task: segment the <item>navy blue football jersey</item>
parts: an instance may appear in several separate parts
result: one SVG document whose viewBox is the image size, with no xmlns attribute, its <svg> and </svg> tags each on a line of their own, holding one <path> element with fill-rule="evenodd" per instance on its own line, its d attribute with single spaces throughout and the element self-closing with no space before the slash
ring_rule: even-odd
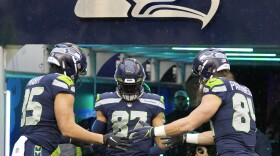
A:
<svg viewBox="0 0 280 156">
<path fill-rule="evenodd" d="M 68 93 L 74 95 L 75 91 L 74 83 L 71 78 L 64 75 L 58 74 L 49 74 L 42 76 L 31 79 L 26 86 L 25 91 L 24 100 L 22 109 L 21 126 L 22 134 L 32 141 L 34 144 L 39 145 L 51 152 L 55 150 L 62 136 L 57 124 L 56 117 L 55 119 L 54 104 L 55 96 L 59 93 Z"/>
<path fill-rule="evenodd" d="M 158 95 L 149 93 L 145 93 L 138 99 L 132 102 L 127 102 L 123 100 L 120 96 L 118 96 L 117 92 L 107 92 L 109 93 L 104 93 L 97 96 L 95 107 L 95 111 L 101 111 L 107 120 L 106 127 L 106 133 L 117 132 L 116 135 L 121 136 L 128 136 L 128 131 L 140 127 L 139 121 L 142 120 L 152 126 L 152 121 L 159 113 L 163 113 L 165 108 L 163 101 L 163 97 Z M 138 143 L 132 146 L 125 152 L 117 149 L 109 148 L 106 149 L 106 153 L 111 156 L 116 155 L 122 155 L 137 156 L 148 155 L 150 149 L 153 145 L 153 139 L 148 139 Z"/>
<path fill-rule="evenodd" d="M 215 114 L 211 119 L 212 124 L 215 136 L 215 143 L 219 154 L 230 152 L 241 151 L 253 151 L 256 141 L 256 130 L 254 104 L 252 95 L 250 90 L 245 86 L 241 85 L 234 81 L 230 81 L 225 78 L 212 78 L 208 80 L 203 89 L 203 95 L 209 94 L 213 94 L 221 98 L 222 102 L 220 107 Z"/>
</svg>

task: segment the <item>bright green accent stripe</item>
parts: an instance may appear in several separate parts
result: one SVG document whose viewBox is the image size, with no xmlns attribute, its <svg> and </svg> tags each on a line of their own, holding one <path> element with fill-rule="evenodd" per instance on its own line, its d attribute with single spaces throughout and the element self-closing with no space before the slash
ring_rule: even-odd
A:
<svg viewBox="0 0 280 156">
<path fill-rule="evenodd" d="M 100 94 L 98 94 L 97 93 L 96 102 L 100 100 Z"/>
<path fill-rule="evenodd" d="M 146 134 L 143 136 L 145 137 L 149 135 L 149 129 Z"/>
<path fill-rule="evenodd" d="M 147 132 L 144 137 L 148 136 L 151 137 L 152 126 Z"/>
<path fill-rule="evenodd" d="M 81 147 L 76 147 L 76 156 L 82 156 L 82 152 Z"/>
<path fill-rule="evenodd" d="M 59 156 L 60 150 L 59 145 L 51 155 L 52 156 Z"/>
<path fill-rule="evenodd" d="M 65 75 L 61 75 L 57 77 L 58 79 L 63 81 L 63 82 L 67 83 L 68 87 L 69 86 L 74 84 L 73 80 L 69 77 Z"/>
<path fill-rule="evenodd" d="M 137 82 L 137 83 L 142 81 L 142 78 L 138 78 L 136 82 Z"/>
<path fill-rule="evenodd" d="M 164 103 L 164 97 L 162 96 L 160 96 L 160 102 Z"/>
<path fill-rule="evenodd" d="M 60 146 L 59 145 L 57 149 L 58 151 L 58 156 L 61 152 Z"/>
<path fill-rule="evenodd" d="M 122 82 L 124 81 L 120 78 L 118 78 L 117 81 Z"/>
<path fill-rule="evenodd" d="M 207 81 L 206 86 L 207 86 L 211 88 L 212 88 L 217 85 L 221 85 L 225 83 L 221 80 L 217 78 L 212 78 Z"/>
</svg>

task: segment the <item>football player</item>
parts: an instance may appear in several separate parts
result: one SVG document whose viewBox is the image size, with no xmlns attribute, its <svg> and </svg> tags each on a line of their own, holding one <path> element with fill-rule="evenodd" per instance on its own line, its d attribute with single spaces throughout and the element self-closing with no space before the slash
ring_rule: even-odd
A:
<svg viewBox="0 0 280 156">
<path fill-rule="evenodd" d="M 31 79 L 28 83 L 25 90 L 24 100 L 22 108 L 21 125 L 22 135 L 15 144 L 13 149 L 12 156 L 29 156 L 33 155 L 48 156 L 54 151 L 61 139 L 62 135 L 73 139 L 84 141 L 90 143 L 97 143 L 112 147 L 121 148 L 125 148 L 125 139 L 111 134 L 102 135 L 90 132 L 84 129 L 75 123 L 73 110 L 75 89 L 75 84 L 79 78 L 79 75 L 85 75 L 87 71 L 87 62 L 85 54 L 82 51 L 77 45 L 70 43 L 62 43 L 55 45 L 50 54 L 47 61 L 51 65 L 50 73 L 48 74 Z"/>
<path fill-rule="evenodd" d="M 136 128 L 142 125 L 138 122 L 141 121 L 146 125 L 158 126 L 163 125 L 163 121 L 164 115 L 163 113 L 165 108 L 164 105 L 163 97 L 156 94 L 148 93 L 144 92 L 143 83 L 146 77 L 143 66 L 135 59 L 131 58 L 127 58 L 122 61 L 118 66 L 115 72 L 114 78 L 117 83 L 117 87 L 115 92 L 108 92 L 98 95 L 96 100 L 95 109 L 97 112 L 97 119 L 94 124 L 92 130 L 103 134 L 112 133 L 116 133 L 117 136 L 131 137 L 134 134 L 128 135 L 128 131 Z M 154 144 L 154 138 L 150 138 L 132 145 L 126 152 L 116 149 L 106 147 L 106 154 L 112 156 L 117 155 L 138 156 L 143 155 L 148 155 L 150 149 Z M 156 137 L 155 142 L 162 148 L 164 148 L 162 144 L 160 138 Z"/>
<path fill-rule="evenodd" d="M 158 136 L 170 136 L 180 134 L 191 131 L 198 127 L 208 120 L 211 120 L 213 130 L 197 134 L 186 134 L 180 137 L 182 142 L 185 142 L 197 144 L 215 144 L 219 155 L 224 156 L 257 156 L 254 150 L 254 148 L 256 141 L 256 128 L 253 97 L 250 90 L 245 86 L 240 84 L 233 80 L 226 54 L 221 49 L 211 49 L 213 48 L 203 50 L 196 55 L 193 62 L 193 74 L 200 76 L 201 91 L 202 95 L 200 104 L 189 116 L 177 120 L 164 126 L 152 127 L 147 126 L 139 129 L 130 131 L 132 133 L 137 133 L 132 136 L 137 140 L 142 138 Z"/>
</svg>

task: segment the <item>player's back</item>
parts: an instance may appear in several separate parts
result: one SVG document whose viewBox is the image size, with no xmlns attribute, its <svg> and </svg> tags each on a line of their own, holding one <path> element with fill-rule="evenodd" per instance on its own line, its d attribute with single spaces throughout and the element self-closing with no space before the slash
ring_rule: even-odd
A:
<svg viewBox="0 0 280 156">
<path fill-rule="evenodd" d="M 213 125 L 215 136 L 215 143 L 219 154 L 231 152 L 237 152 L 248 151 L 253 153 L 256 140 L 256 128 L 255 119 L 253 98 L 250 90 L 245 86 L 241 85 L 234 81 L 230 81 L 225 78 L 210 78 L 207 82 L 203 90 L 203 95 L 209 94 L 213 94 L 218 96 L 222 99 L 222 103 L 216 114 L 210 119 Z"/>
<path fill-rule="evenodd" d="M 31 79 L 28 83 L 25 89 L 25 93 L 23 105 L 22 109 L 22 113 L 21 126 L 22 134 L 32 141 L 34 144 L 39 145 L 51 152 L 56 148 L 61 138 L 61 133 L 58 127 L 57 122 L 55 116 L 54 108 L 54 104 L 55 96 L 60 92 L 72 94 L 74 95 L 75 90 L 73 81 L 68 77 L 64 75 L 58 74 L 49 74 L 42 76 Z"/>
<path fill-rule="evenodd" d="M 128 136 L 128 131 L 140 126 L 139 121 L 142 120 L 152 126 L 152 121 L 159 113 L 164 111 L 164 106 L 162 97 L 155 94 L 145 93 L 138 99 L 132 102 L 127 102 L 121 99 L 116 92 L 111 92 L 109 93 L 105 93 L 98 95 L 97 101 L 95 106 L 95 110 L 101 111 L 107 120 L 107 126 L 106 133 L 115 132 L 120 136 Z M 107 148 L 106 151 L 107 155 L 118 155 L 137 156 L 148 155 L 150 149 L 153 145 L 153 139 L 147 139 L 131 146 L 126 152 L 116 149 L 111 148 Z"/>
</svg>

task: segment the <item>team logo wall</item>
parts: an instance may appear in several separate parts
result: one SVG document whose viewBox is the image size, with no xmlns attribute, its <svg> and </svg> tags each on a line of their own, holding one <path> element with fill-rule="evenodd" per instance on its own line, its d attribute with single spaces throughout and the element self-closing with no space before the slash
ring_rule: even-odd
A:
<svg viewBox="0 0 280 156">
<path fill-rule="evenodd" d="M 202 21 L 202 28 L 204 28 L 210 21 L 215 14 L 217 10 L 221 0 L 211 0 L 211 5 L 209 10 L 206 14 L 200 11 L 190 8 L 174 4 L 175 0 L 78 0 L 75 7 L 75 12 L 76 16 L 83 18 L 122 18 L 126 17 L 143 18 L 178 18 L 176 17 L 185 18 L 190 18 L 197 19 Z"/>
</svg>

